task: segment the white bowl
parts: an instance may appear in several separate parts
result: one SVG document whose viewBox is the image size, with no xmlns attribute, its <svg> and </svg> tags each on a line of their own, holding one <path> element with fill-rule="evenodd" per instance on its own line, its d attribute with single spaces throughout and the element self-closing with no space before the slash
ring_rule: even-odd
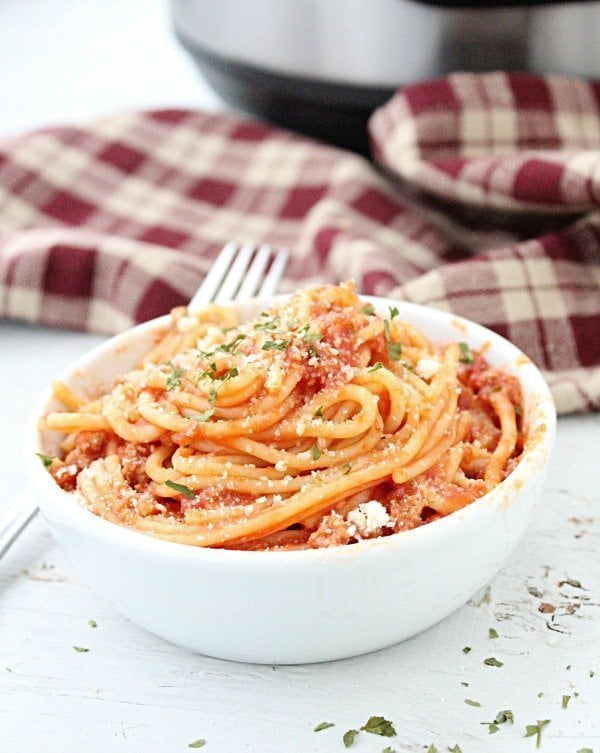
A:
<svg viewBox="0 0 600 753">
<path fill-rule="evenodd" d="M 545 381 L 532 362 L 504 338 L 465 319 L 426 307 L 371 297 L 375 309 L 387 314 L 390 304 L 400 307 L 400 316 L 418 327 L 435 342 L 466 341 L 475 348 L 489 342 L 488 361 L 520 378 L 530 436 L 520 463 L 510 476 L 484 497 L 444 518 L 413 530 L 344 547 L 283 552 L 238 551 L 198 548 L 156 539 L 101 519 L 79 505 L 74 497 L 60 489 L 43 467 L 34 452 L 56 453 L 59 434 L 41 436 L 37 428 L 38 417 L 60 407 L 48 390 L 39 401 L 26 428 L 26 449 L 29 478 L 42 512 L 60 546 L 91 587 L 127 617 L 152 632 L 183 647 L 215 657 L 255 663 L 311 663 L 354 656 L 394 644 L 425 630 L 457 609 L 498 572 L 523 536 L 542 488 L 555 431 L 555 406 Z M 60 378 L 78 391 L 92 391 L 129 367 L 151 346 L 154 331 L 166 322 L 163 316 L 114 337 L 76 361 Z M 243 320 L 265 309 L 265 300 L 234 305 Z"/>
</svg>

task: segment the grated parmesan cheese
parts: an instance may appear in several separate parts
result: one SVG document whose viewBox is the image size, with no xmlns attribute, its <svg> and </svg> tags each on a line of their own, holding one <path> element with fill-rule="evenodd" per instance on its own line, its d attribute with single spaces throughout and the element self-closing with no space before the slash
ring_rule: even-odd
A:
<svg viewBox="0 0 600 753">
<path fill-rule="evenodd" d="M 441 364 L 439 360 L 431 358 L 421 358 L 416 365 L 416 372 L 424 379 L 430 379 L 437 374 L 441 366 Z"/>
<path fill-rule="evenodd" d="M 379 501 L 372 500 L 359 504 L 358 507 L 347 514 L 347 521 L 356 527 L 356 532 L 363 536 L 368 536 L 380 534 L 383 528 L 392 526 L 392 521 L 383 505 Z"/>
</svg>

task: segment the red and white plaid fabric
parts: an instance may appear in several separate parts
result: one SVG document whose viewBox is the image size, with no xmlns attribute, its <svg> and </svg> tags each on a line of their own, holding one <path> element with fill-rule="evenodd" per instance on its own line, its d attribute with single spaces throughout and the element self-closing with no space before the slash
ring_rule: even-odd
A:
<svg viewBox="0 0 600 753">
<path fill-rule="evenodd" d="M 513 340 L 545 370 L 561 412 L 600 409 L 600 211 L 594 212 L 600 200 L 600 87 L 582 82 L 508 74 L 458 74 L 441 81 L 419 84 L 401 91 L 371 119 L 374 154 L 394 176 L 386 176 L 361 157 L 235 116 L 176 110 L 128 114 L 101 119 L 83 126 L 48 129 L 0 143 L 0 314 L 45 324 L 110 333 L 160 314 L 190 298 L 224 242 L 233 240 L 289 246 L 293 254 L 284 285 L 289 291 L 301 284 L 355 278 L 362 292 L 389 296 L 439 307 L 479 321 Z M 457 210 L 495 214 L 496 227 L 469 229 L 456 220 Z M 528 237 L 514 229 L 534 212 L 551 214 L 540 237 Z M 415 198 L 416 189 L 453 205 L 454 210 L 443 211 Z"/>
</svg>

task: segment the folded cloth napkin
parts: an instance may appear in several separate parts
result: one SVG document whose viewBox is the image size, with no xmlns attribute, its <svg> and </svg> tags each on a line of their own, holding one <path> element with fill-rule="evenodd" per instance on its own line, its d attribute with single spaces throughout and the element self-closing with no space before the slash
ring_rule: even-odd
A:
<svg viewBox="0 0 600 753">
<path fill-rule="evenodd" d="M 545 371 L 561 412 L 600 409 L 600 86 L 578 80 L 497 73 L 483 75 L 461 74 L 404 88 L 371 118 L 371 135 L 379 168 L 359 156 L 236 116 L 177 110 L 133 113 L 100 119 L 83 126 L 47 129 L 0 143 L 0 314 L 45 324 L 110 333 L 165 312 L 191 297 L 224 242 L 234 240 L 288 246 L 293 252 L 284 287 L 355 278 L 361 291 L 439 307 L 479 321 L 511 339 Z M 523 230 L 534 216 L 543 233 L 531 238 Z M 470 214 L 470 227 L 456 220 Z"/>
</svg>

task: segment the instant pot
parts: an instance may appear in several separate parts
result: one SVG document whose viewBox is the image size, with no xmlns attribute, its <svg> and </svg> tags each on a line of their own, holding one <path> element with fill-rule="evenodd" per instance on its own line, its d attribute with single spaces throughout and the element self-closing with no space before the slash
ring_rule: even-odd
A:
<svg viewBox="0 0 600 753">
<path fill-rule="evenodd" d="M 511 70 L 600 76 L 600 4 L 597 0 L 528 3 L 434 0 L 171 0 L 173 21 L 177 36 L 194 58 L 203 76 L 225 102 L 259 118 L 358 151 L 368 151 L 366 122 L 371 112 L 403 85 L 457 71 Z"/>
</svg>

